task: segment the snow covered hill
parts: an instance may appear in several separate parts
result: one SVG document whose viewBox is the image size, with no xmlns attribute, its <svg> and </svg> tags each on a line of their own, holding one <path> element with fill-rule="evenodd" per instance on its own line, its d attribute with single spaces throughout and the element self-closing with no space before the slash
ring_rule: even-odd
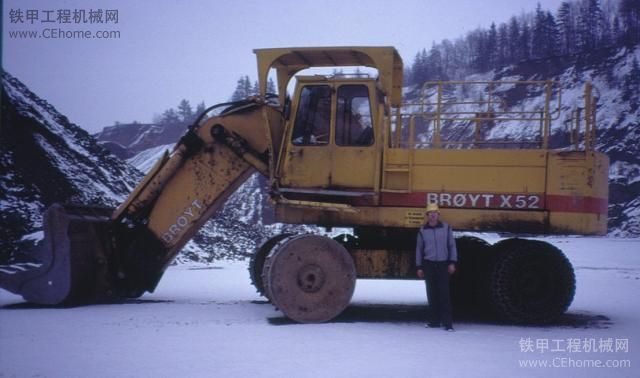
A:
<svg viewBox="0 0 640 378">
<path fill-rule="evenodd" d="M 102 131 L 94 135 L 98 142 L 122 159 L 128 159 L 141 152 L 164 145 L 174 144 L 183 135 L 187 128 L 186 123 L 156 124 L 152 124 L 130 123 L 131 124 L 119 124 L 112 126 L 105 127 Z"/>
<path fill-rule="evenodd" d="M 24 247 L 29 240 L 41 238 L 42 216 L 43 210 L 54 202 L 115 206 L 122 201 L 142 177 L 141 173 L 103 148 L 83 129 L 72 123 L 52 106 L 32 92 L 16 78 L 2 71 L 2 105 L 0 142 L 0 258 L 5 258 Z"/>
<path fill-rule="evenodd" d="M 127 159 L 127 162 L 145 174 L 149 172 L 153 166 L 167 151 L 171 151 L 176 142 L 172 143 L 152 147 L 144 150 Z"/>
<path fill-rule="evenodd" d="M 610 159 L 610 188 L 609 227 L 611 234 L 619 236 L 640 236 L 640 106 L 640 93 L 633 91 L 627 98 L 625 82 L 628 80 L 634 59 L 640 61 L 640 46 L 616 48 L 598 50 L 588 54 L 577 56 L 558 62 L 554 61 L 542 62 L 542 66 L 547 67 L 547 76 L 562 83 L 563 92 L 569 100 L 577 98 L 586 80 L 593 82 L 598 97 L 597 118 L 597 142 L 596 149 L 607 154 Z M 506 75 L 519 73 L 517 69 L 512 72 L 505 72 Z M 570 109 L 566 107 L 561 110 L 566 113 Z M 636 77 L 632 80 L 640 82 L 640 77 Z"/>
</svg>

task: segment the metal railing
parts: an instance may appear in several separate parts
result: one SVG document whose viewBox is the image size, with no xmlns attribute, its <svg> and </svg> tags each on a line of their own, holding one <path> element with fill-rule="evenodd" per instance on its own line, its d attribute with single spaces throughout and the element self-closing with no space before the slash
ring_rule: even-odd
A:
<svg viewBox="0 0 640 378">
<path fill-rule="evenodd" d="M 566 130 L 568 122 L 571 125 L 566 133 L 570 135 L 570 145 L 575 149 L 592 149 L 595 138 L 595 112 L 597 99 L 593 96 L 591 83 L 586 83 L 584 93 L 584 106 L 580 107 L 576 106 L 572 111 L 562 105 L 562 89 L 558 81 L 438 81 L 424 83 L 418 101 L 404 103 L 401 108 L 397 108 L 388 125 L 389 147 L 396 148 L 529 148 L 549 149 L 552 124 L 560 119 L 562 115 L 568 116 L 563 123 Z M 491 135 L 494 131 L 503 137 L 497 138 Z M 525 109 L 522 104 L 524 101 L 529 108 Z"/>
</svg>

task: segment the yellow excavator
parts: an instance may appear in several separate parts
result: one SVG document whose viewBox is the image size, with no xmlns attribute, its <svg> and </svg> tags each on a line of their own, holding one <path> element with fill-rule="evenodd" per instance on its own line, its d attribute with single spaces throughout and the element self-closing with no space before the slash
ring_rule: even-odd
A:
<svg viewBox="0 0 640 378">
<path fill-rule="evenodd" d="M 495 232 L 524 235 L 562 234 L 597 235 L 606 234 L 608 198 L 608 157 L 594 150 L 596 99 L 587 83 L 582 104 L 566 119 L 561 119 L 561 88 L 553 81 L 428 82 L 409 100 L 402 101 L 403 63 L 394 47 L 320 47 L 256 49 L 260 92 L 258 96 L 209 108 L 191 125 L 170 153 L 165 154 L 118 209 L 54 204 L 44 214 L 45 239 L 30 268 L 10 275 L 0 275 L 0 285 L 34 303 L 50 305 L 75 305 L 119 301 L 153 291 L 164 273 L 184 245 L 242 183 L 256 171 L 268 178 L 277 222 L 353 228 L 353 233 L 332 237 L 310 234 L 280 234 L 262 244 L 251 259 L 250 270 L 253 285 L 294 322 L 325 322 L 339 315 L 350 302 L 357 278 L 416 279 L 414 261 L 416 231 L 424 219 L 424 204 L 438 202 L 443 217 L 457 231 Z M 471 235 L 458 237 L 459 267 L 451 282 L 456 309 L 466 308 L 509 322 L 539 323 L 552 321 L 565 312 L 574 297 L 575 279 L 572 266 L 560 250 L 546 242 L 513 237 L 492 245 Z M 353 74 L 303 75 L 299 71 L 317 67 L 366 67 Z M 560 122 L 568 142 L 554 150 L 556 135 L 551 133 L 553 122 Z M 268 75 L 275 75 L 279 95 L 266 94 Z M 514 98 L 527 99 L 532 109 L 513 105 Z M 295 77 L 294 95 L 290 99 L 286 90 Z"/>
</svg>

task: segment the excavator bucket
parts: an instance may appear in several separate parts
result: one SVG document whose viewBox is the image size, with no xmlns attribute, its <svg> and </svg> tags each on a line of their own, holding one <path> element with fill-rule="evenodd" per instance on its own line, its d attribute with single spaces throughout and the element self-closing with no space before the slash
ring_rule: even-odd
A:
<svg viewBox="0 0 640 378">
<path fill-rule="evenodd" d="M 45 238 L 38 247 L 26 255 L 29 261 L 14 262 L 0 266 L 0 286 L 23 297 L 28 302 L 46 305 L 73 305 L 106 301 L 112 292 L 109 288 L 108 258 L 111 250 L 110 245 L 109 230 L 111 209 L 91 207 L 65 206 L 54 204 L 45 212 L 43 221 Z"/>
</svg>

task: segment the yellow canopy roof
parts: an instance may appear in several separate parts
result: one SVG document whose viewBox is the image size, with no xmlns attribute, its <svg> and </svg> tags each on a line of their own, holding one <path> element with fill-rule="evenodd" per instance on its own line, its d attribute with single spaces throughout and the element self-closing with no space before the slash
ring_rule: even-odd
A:
<svg viewBox="0 0 640 378">
<path fill-rule="evenodd" d="M 272 67 L 276 70 L 281 103 L 283 103 L 287 84 L 296 73 L 304 69 L 315 67 L 365 66 L 376 68 L 379 73 L 379 80 L 381 88 L 390 98 L 391 106 L 399 106 L 401 102 L 403 75 L 403 61 L 394 47 L 306 47 L 304 48 L 283 48 L 257 49 L 253 51 L 257 55 L 260 92 L 261 96 L 265 96 L 268 72 Z"/>
</svg>

